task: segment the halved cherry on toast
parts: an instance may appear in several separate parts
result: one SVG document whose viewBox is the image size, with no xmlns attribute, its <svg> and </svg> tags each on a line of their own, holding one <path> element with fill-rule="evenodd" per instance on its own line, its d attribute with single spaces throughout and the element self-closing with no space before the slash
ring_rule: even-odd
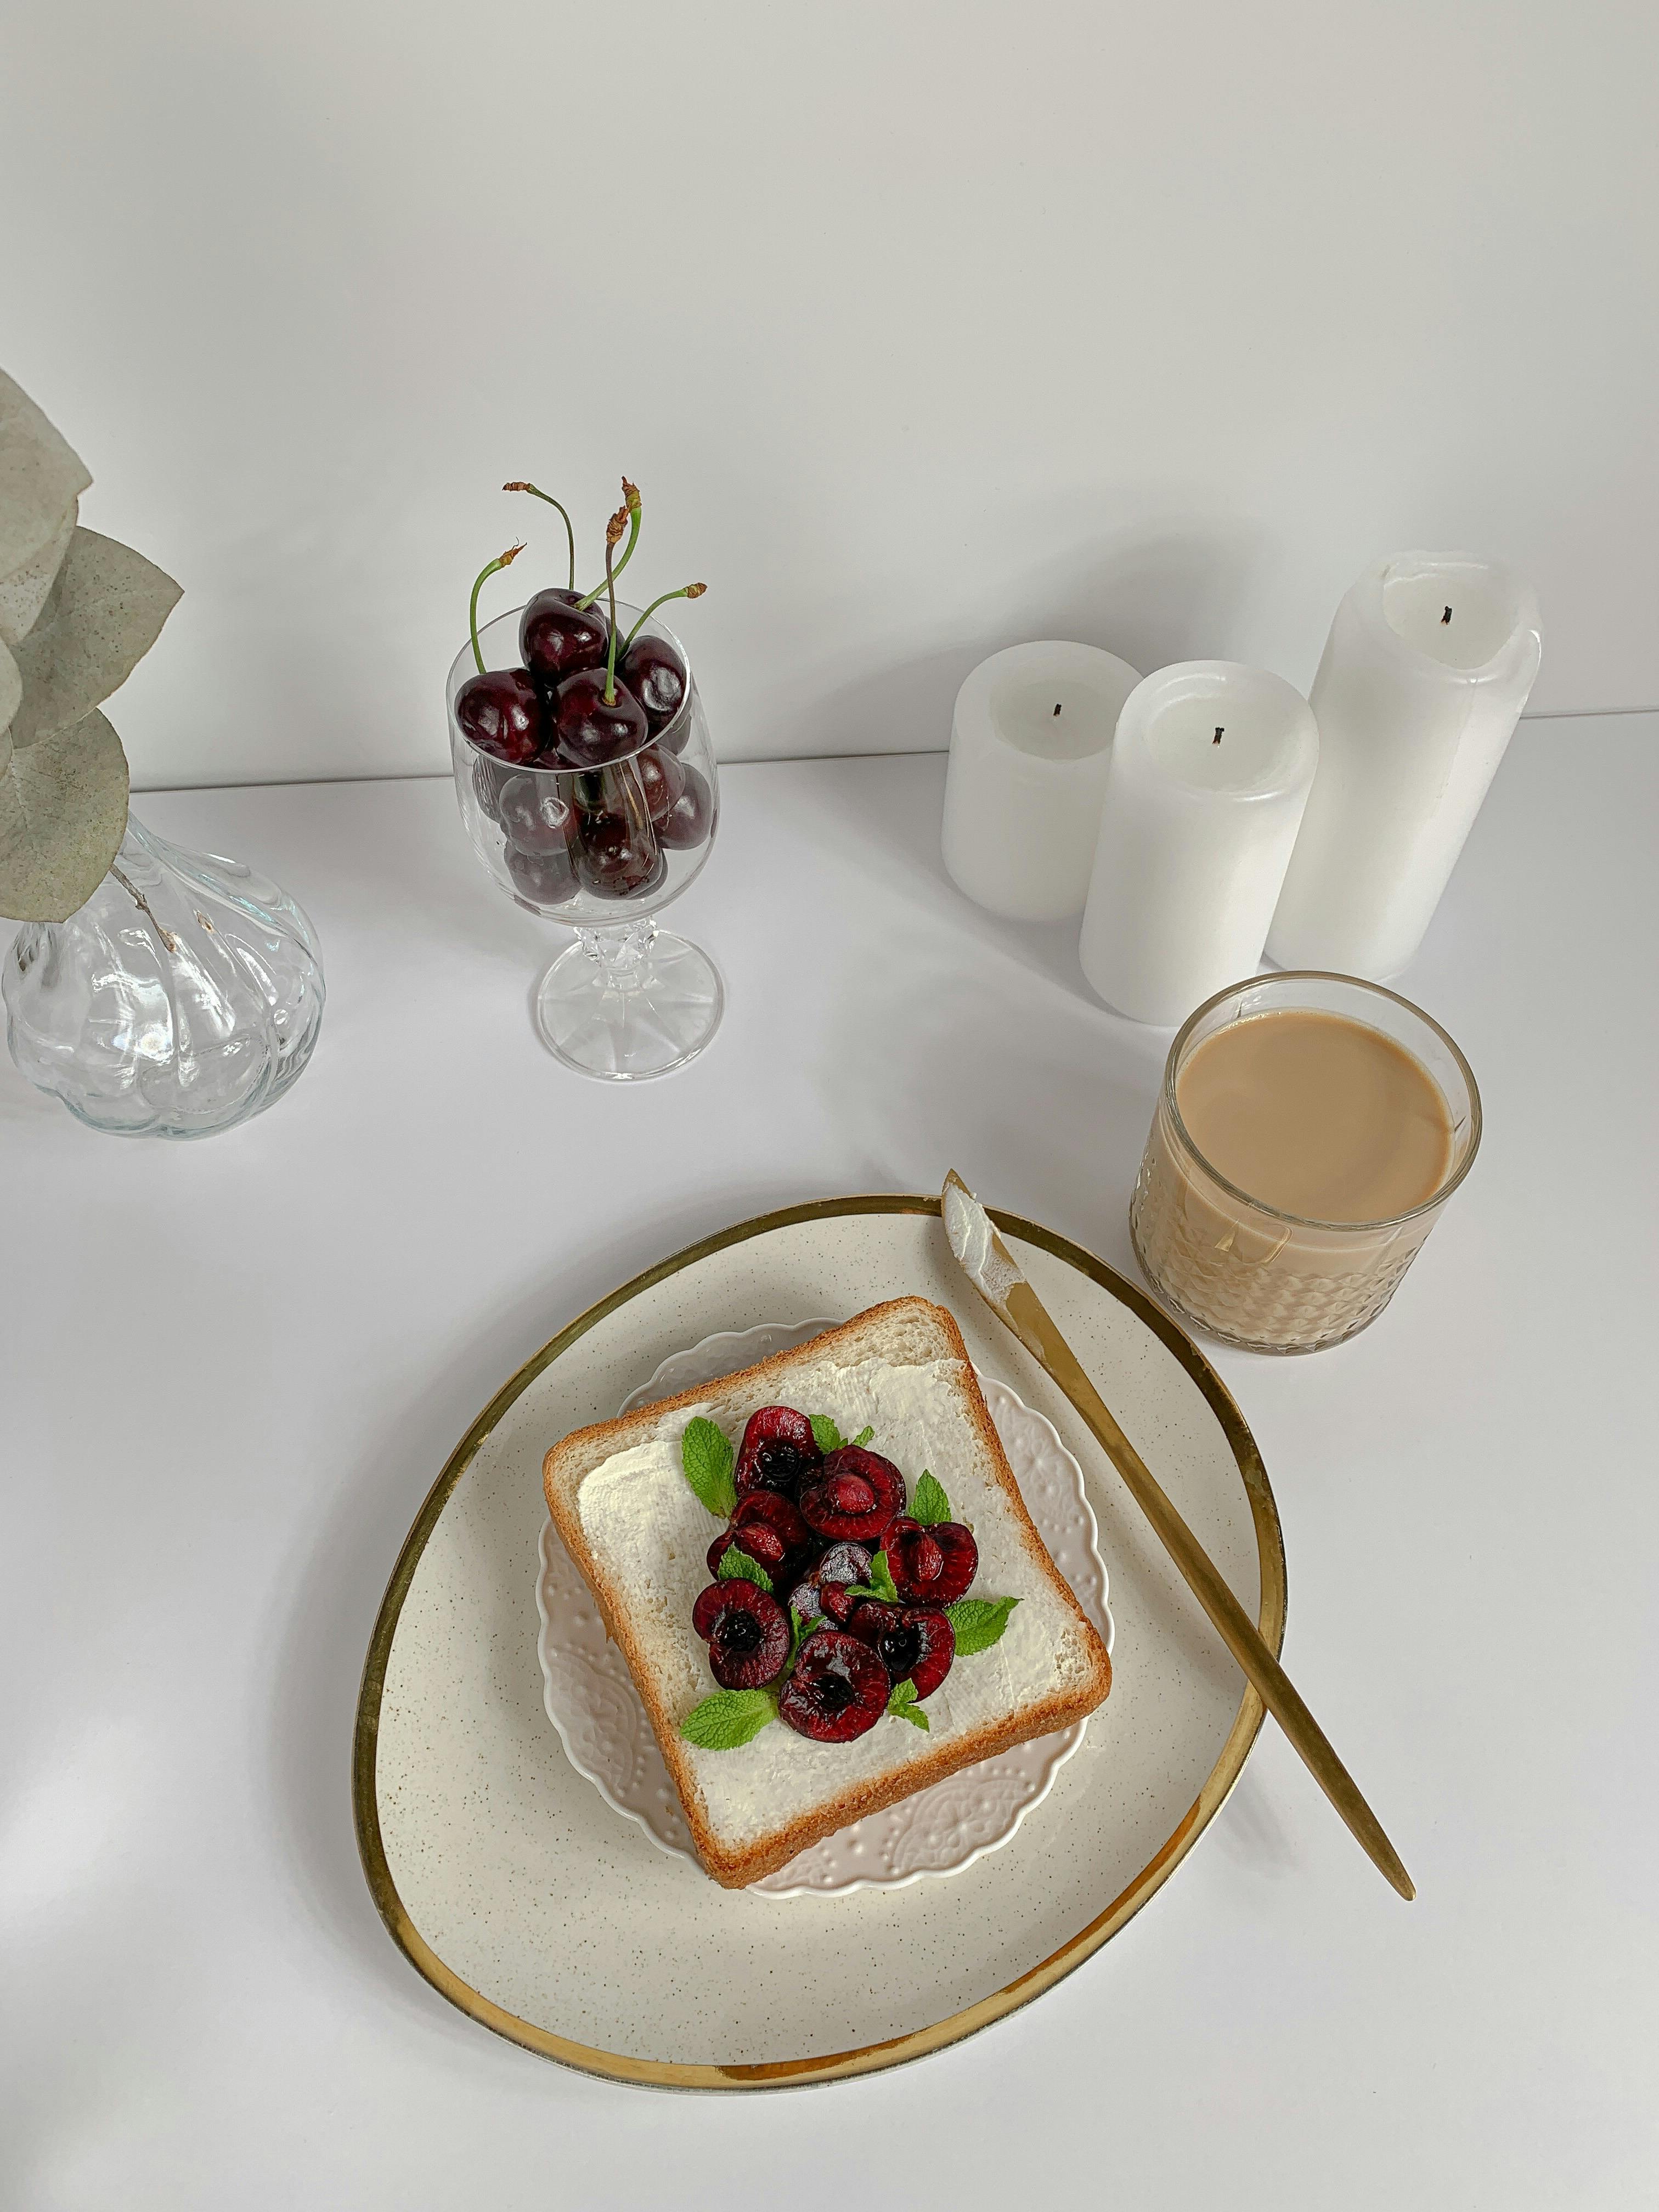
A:
<svg viewBox="0 0 1659 2212">
<path fill-rule="evenodd" d="M 879 1545 L 889 1524 L 902 1510 L 906 1496 L 902 1475 L 892 1461 L 858 1445 L 846 1445 L 828 1455 L 812 1475 L 801 1485 L 799 1501 L 803 1516 L 814 1532 L 832 1540 L 847 1540 L 873 1547 Z"/>
<path fill-rule="evenodd" d="M 734 1467 L 734 1483 L 739 1500 L 757 1491 L 772 1491 L 793 1499 L 804 1478 L 818 1469 L 823 1458 L 806 1415 L 782 1405 L 760 1407 L 747 1422 Z"/>
<path fill-rule="evenodd" d="M 911 1604 L 941 1606 L 962 1597 L 972 1582 L 978 1565 L 977 1544 L 970 1530 L 959 1522 L 945 1522 L 926 1527 L 906 1516 L 893 1519 L 883 1542 L 890 1575 L 902 1599 Z"/>
</svg>

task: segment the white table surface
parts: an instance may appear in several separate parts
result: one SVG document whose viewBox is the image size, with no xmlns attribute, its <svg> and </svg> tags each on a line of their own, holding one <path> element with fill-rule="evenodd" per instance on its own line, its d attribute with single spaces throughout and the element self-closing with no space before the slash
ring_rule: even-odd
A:
<svg viewBox="0 0 1659 2212">
<path fill-rule="evenodd" d="M 197 1146 L 94 1136 L 0 1061 L 0 1251 L 4 1251 L 0 1750 L 0 2204 L 28 2208 L 696 2206 L 820 2197 L 836 2175 L 861 2205 L 1630 2206 L 1659 2197 L 1656 1792 L 1655 1170 L 1656 716 L 1528 724 L 1518 735 L 1407 988 L 1461 1039 L 1484 1086 L 1488 1128 L 1480 1162 L 1380 1324 L 1344 1349 L 1283 1363 L 1210 1348 L 1260 1438 L 1285 1521 L 1291 1588 L 1286 1661 L 1412 1867 L 1419 1899 L 1404 1906 L 1369 1867 L 1270 1725 L 1223 1815 L 1153 1904 L 1058 1990 L 981 2037 L 905 2070 L 805 2093 L 744 2100 L 652 2094 L 577 2076 L 497 2039 L 449 2008 L 393 1950 L 360 1876 L 347 1795 L 360 1663 L 391 1562 L 435 1470 L 495 1387 L 574 1312 L 647 1263 L 728 1221 L 825 1193 L 936 1188 L 945 1165 L 1132 1272 L 1124 1211 L 1168 1037 L 1117 1020 L 1086 994 L 1070 928 L 1018 929 L 968 907 L 941 874 L 939 757 L 751 766 L 727 771 L 720 848 L 677 917 L 724 965 L 730 1009 L 714 1048 L 676 1078 L 618 1091 L 565 1073 L 535 1041 L 527 999 L 551 933 L 512 908 L 471 860 L 446 783 L 412 781 L 149 795 L 137 811 L 166 835 L 258 861 L 303 900 L 323 933 L 330 1003 L 314 1062 L 289 1098 L 240 1131 Z"/>
</svg>

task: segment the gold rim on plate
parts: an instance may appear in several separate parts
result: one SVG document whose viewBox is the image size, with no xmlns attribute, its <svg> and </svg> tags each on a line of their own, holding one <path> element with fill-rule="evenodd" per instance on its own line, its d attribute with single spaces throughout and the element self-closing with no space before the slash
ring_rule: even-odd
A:
<svg viewBox="0 0 1659 2212">
<path fill-rule="evenodd" d="M 530 1382 L 590 1329 L 637 1295 L 711 1255 L 767 1232 L 811 1221 L 866 1213 L 939 1214 L 937 1196 L 878 1195 L 819 1200 L 763 1214 L 708 1237 L 641 1273 L 579 1316 L 524 1364 L 484 1408 L 451 1455 L 424 1501 L 393 1567 L 368 1650 L 355 1723 L 352 1779 L 354 1821 L 369 1892 L 394 1942 L 419 1973 L 458 2008 L 508 2040 L 585 2072 L 634 2084 L 679 2088 L 754 2089 L 805 2085 L 882 2070 L 951 2045 L 1017 2009 L 1058 1983 L 1110 1939 L 1164 1883 L 1224 1802 L 1261 1729 L 1265 1708 L 1248 1683 L 1220 1755 L 1187 1814 L 1124 1890 L 1057 1950 L 996 1992 L 935 2024 L 883 2042 L 804 2060 L 730 2066 L 644 2060 L 584 2045 L 527 2021 L 493 2002 L 450 1969 L 416 1929 L 397 1890 L 385 1852 L 374 1786 L 378 1730 L 386 1668 L 404 1601 L 443 1509 L 484 1439 Z M 1261 1588 L 1258 1629 L 1275 1656 L 1282 1651 L 1286 1607 L 1286 1577 L 1281 1526 L 1265 1468 L 1244 1416 L 1196 1345 L 1143 1292 L 1073 1241 L 1016 1215 L 990 1208 L 996 1228 L 1073 1266 L 1136 1315 L 1172 1353 L 1204 1395 L 1234 1455 L 1249 1504 L 1258 1548 Z"/>
</svg>

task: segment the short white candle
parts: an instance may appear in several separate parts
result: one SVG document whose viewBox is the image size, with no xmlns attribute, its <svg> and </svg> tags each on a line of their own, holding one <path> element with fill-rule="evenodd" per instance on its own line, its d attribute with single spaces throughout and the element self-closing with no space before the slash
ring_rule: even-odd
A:
<svg viewBox="0 0 1659 2212">
<path fill-rule="evenodd" d="M 1112 738 L 1120 711 L 1140 678 L 1132 667 L 1108 652 L 1085 644 L 1045 641 L 1001 651 L 975 668 L 960 688 L 954 712 L 944 811 L 943 853 L 948 872 L 966 895 L 996 915 L 1023 921 L 1054 921 L 1081 912 L 1086 896 Z"/>
<path fill-rule="evenodd" d="M 1310 705 L 1291 685 L 1270 672 L 1224 661 L 1178 663 L 1145 679 L 1122 709 L 1113 750 L 1079 949 L 1085 975 L 1094 989 L 1115 1009 L 1141 1022 L 1173 1025 L 1215 991 L 1255 971 L 1317 763 L 1318 738 Z"/>
<path fill-rule="evenodd" d="M 1339 606 L 1310 696 L 1321 737 L 1320 766 L 1267 944 L 1268 957 L 1285 967 L 1336 969 L 1377 981 L 1398 974 L 1414 957 L 1527 699 L 1539 668 L 1542 641 L 1534 594 L 1513 572 L 1469 556 L 1412 553 L 1379 562 L 1358 581 Z"/>
</svg>

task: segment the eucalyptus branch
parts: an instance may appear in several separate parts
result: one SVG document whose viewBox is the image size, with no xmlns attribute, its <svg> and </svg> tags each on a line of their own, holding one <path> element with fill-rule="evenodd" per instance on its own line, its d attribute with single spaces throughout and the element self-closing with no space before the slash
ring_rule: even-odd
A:
<svg viewBox="0 0 1659 2212">
<path fill-rule="evenodd" d="M 177 954 L 178 942 L 173 933 L 159 921 L 143 893 L 133 884 L 118 865 L 112 863 L 109 872 L 122 886 L 145 915 L 169 954 Z"/>
</svg>

